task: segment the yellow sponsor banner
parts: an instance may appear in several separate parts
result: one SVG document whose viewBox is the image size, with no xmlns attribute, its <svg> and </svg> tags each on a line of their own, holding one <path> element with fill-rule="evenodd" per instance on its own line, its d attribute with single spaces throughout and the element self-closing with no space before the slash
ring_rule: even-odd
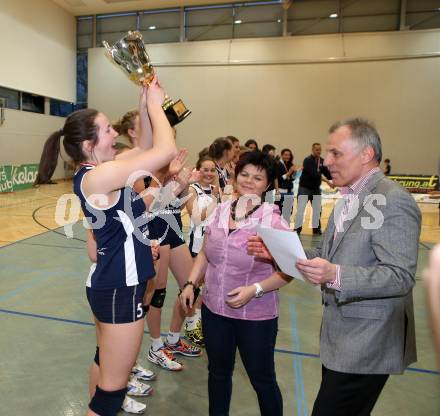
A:
<svg viewBox="0 0 440 416">
<path fill-rule="evenodd" d="M 388 178 L 398 183 L 409 191 L 413 193 L 427 193 L 438 189 L 439 181 L 439 175 L 389 175 Z"/>
</svg>

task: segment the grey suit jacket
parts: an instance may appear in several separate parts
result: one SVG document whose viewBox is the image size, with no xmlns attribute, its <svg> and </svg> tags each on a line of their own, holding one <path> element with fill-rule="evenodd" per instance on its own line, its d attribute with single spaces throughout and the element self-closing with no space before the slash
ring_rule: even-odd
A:
<svg viewBox="0 0 440 416">
<path fill-rule="evenodd" d="M 359 197 L 359 208 L 350 214 L 351 219 L 344 222 L 344 228 L 334 240 L 335 225 L 333 212 L 318 249 L 307 251 L 308 258 L 321 257 L 341 266 L 341 291 L 336 291 L 323 286 L 322 291 L 324 309 L 321 328 L 320 355 L 324 366 L 335 371 L 357 374 L 391 374 L 402 373 L 409 364 L 417 360 L 412 292 L 415 280 L 421 219 L 420 211 L 412 196 L 404 189 L 378 172 L 371 177 Z M 340 200 L 333 211 L 338 210 L 345 201 Z M 383 225 L 378 226 L 383 218 Z"/>
</svg>

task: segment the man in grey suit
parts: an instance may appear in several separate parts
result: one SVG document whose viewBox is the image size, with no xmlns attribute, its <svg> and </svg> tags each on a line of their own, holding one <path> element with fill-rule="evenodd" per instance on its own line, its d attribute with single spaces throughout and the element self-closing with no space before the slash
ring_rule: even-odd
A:
<svg viewBox="0 0 440 416">
<path fill-rule="evenodd" d="M 380 138 L 374 126 L 365 119 L 352 119 L 337 123 L 330 128 L 325 163 L 331 173 L 334 185 L 340 188 L 344 196 L 336 205 L 320 244 L 317 248 L 306 252 L 308 259 L 297 262 L 297 267 L 309 281 L 322 286 L 323 315 L 321 328 L 320 353 L 322 364 L 322 382 L 313 409 L 313 416 L 362 416 L 370 414 L 390 374 L 401 374 L 410 363 L 416 362 L 416 349 L 412 291 L 415 281 L 421 218 L 420 212 L 412 196 L 399 185 L 387 179 L 379 168 L 382 155 Z M 249 253 L 265 257 L 260 250 L 265 250 L 256 239 L 249 242 Z"/>
</svg>

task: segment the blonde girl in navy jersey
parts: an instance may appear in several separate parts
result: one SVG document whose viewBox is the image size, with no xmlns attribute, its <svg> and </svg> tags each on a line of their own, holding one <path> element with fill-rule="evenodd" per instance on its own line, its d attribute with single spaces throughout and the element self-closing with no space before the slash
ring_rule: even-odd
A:
<svg viewBox="0 0 440 416">
<path fill-rule="evenodd" d="M 74 190 L 80 200 L 83 211 L 93 229 L 98 253 L 96 267 L 90 274 L 87 283 L 87 296 L 96 321 L 99 350 L 100 373 L 96 392 L 90 403 L 87 415 L 116 416 L 124 400 L 128 378 L 139 351 L 142 339 L 144 314 L 142 303 L 147 281 L 154 276 L 154 272 L 151 251 L 146 249 L 147 239 L 146 221 L 144 221 L 145 205 L 142 199 L 129 185 L 134 182 L 134 174 L 141 172 L 142 177 L 168 164 L 176 154 L 173 131 L 162 109 L 164 93 L 155 77 L 148 88 L 143 87 L 140 99 L 140 109 L 141 137 L 139 146 L 121 154 L 115 159 L 114 143 L 117 135 L 105 115 L 91 109 L 76 111 L 67 118 L 63 129 L 52 134 L 47 141 L 45 159 L 53 159 L 58 157 L 61 136 L 66 152 L 80 167 L 74 177 Z M 149 116 L 152 127 L 152 134 L 149 139 L 147 121 Z"/>
<path fill-rule="evenodd" d="M 155 286 L 149 294 L 149 301 L 144 303 L 149 305 L 149 311 L 147 315 L 147 323 L 152 341 L 148 354 L 148 359 L 161 367 L 171 371 L 179 371 L 183 369 L 182 364 L 175 359 L 174 353 L 192 357 L 200 356 L 200 349 L 188 343 L 180 337 L 180 331 L 185 317 L 182 313 L 179 298 L 175 298 L 170 325 L 170 332 L 167 337 L 167 347 L 161 337 L 161 308 L 163 307 L 166 293 L 168 271 L 169 267 L 179 283 L 184 281 L 192 265 L 192 259 L 183 239 L 180 202 L 177 196 L 188 186 L 188 182 L 191 178 L 191 170 L 185 166 L 188 151 L 182 149 L 170 164 L 155 172 L 152 178 L 136 181 L 135 190 L 143 195 L 148 213 L 148 238 L 160 241 L 160 260 L 156 270 Z M 114 127 L 119 133 L 127 138 L 131 146 L 135 146 L 139 139 L 139 112 L 135 110 L 126 113 Z M 157 207 L 157 202 L 164 199 L 170 200 L 163 206 Z M 142 373 L 147 374 L 153 373 L 137 365 L 136 368 L 140 368 Z"/>
<path fill-rule="evenodd" d="M 152 200 L 150 204 L 150 219 L 152 238 L 160 240 L 160 257 L 156 280 L 156 288 L 151 300 L 149 312 L 147 316 L 148 326 L 150 330 L 151 344 L 148 353 L 148 359 L 155 364 L 171 371 L 179 371 L 183 369 L 183 365 L 174 358 L 178 354 L 188 357 L 200 357 L 201 349 L 187 342 L 181 335 L 182 326 L 186 315 L 183 311 L 178 298 L 176 297 L 173 308 L 169 330 L 165 342 L 161 336 L 161 310 L 163 306 L 166 294 L 168 272 L 169 268 L 181 288 L 192 266 L 192 259 L 188 248 L 183 237 L 181 214 L 182 202 L 178 197 L 184 197 L 189 183 L 194 180 L 192 170 L 184 166 L 188 151 L 182 150 L 176 158 L 168 166 L 155 173 L 156 180 L 152 181 L 149 187 L 150 192 L 156 190 L 159 200 L 166 201 L 166 206 L 157 206 Z M 166 184 L 165 188 L 160 184 Z"/>
</svg>

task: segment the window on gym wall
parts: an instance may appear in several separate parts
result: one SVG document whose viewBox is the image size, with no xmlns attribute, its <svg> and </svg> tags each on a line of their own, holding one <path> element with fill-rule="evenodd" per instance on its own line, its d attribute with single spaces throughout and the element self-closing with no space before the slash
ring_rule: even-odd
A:
<svg viewBox="0 0 440 416">
<path fill-rule="evenodd" d="M 234 3 L 221 5 L 193 7 L 189 7 L 185 8 L 185 22 L 186 40 L 193 41 L 219 39 L 245 38 L 278 36 L 282 36 L 282 27 L 283 9 L 280 0 L 274 0 L 270 1 Z"/>
<path fill-rule="evenodd" d="M 138 12 L 131 12 L 129 13 L 125 13 L 106 15 L 100 15 L 96 16 L 96 46 L 102 46 L 102 41 L 106 41 L 110 44 L 114 43 L 124 36 L 129 30 L 136 30 L 138 27 Z"/>
<path fill-rule="evenodd" d="M 0 98 L 2 98 L 4 103 L 5 108 L 20 110 L 20 91 L 13 90 L 8 88 L 0 87 Z"/>
<path fill-rule="evenodd" d="M 77 50 L 87 52 L 87 49 L 94 47 L 93 42 L 93 16 L 82 16 L 77 18 Z"/>
<path fill-rule="evenodd" d="M 201 7 L 189 7 L 185 9 L 185 30 L 186 40 L 191 41 L 196 41 L 220 39 L 228 39 L 232 38 L 233 30 L 233 7 L 230 5 L 224 5 Z"/>
<path fill-rule="evenodd" d="M 76 92 L 77 92 L 75 109 L 80 109 L 87 108 L 88 102 L 88 56 L 87 52 L 83 53 L 77 52 L 77 88 Z"/>
<path fill-rule="evenodd" d="M 233 38 L 243 38 L 266 37 L 282 36 L 282 28 L 283 10 L 279 1 L 274 2 L 256 3 L 243 3 L 234 7 L 234 25 Z"/>
<path fill-rule="evenodd" d="M 75 105 L 72 103 L 54 99 L 50 99 L 50 115 L 54 116 L 65 117 L 66 117 L 75 110 Z"/>
<path fill-rule="evenodd" d="M 21 104 L 21 109 L 24 111 L 37 113 L 44 114 L 45 98 L 44 96 L 23 92 L 22 91 Z"/>
<path fill-rule="evenodd" d="M 139 29 L 143 36 L 145 44 L 158 43 L 180 42 L 180 18 L 181 14 L 180 9 L 163 9 L 165 10 L 153 11 L 145 11 L 140 14 L 139 19 Z"/>
<path fill-rule="evenodd" d="M 74 106 L 74 110 L 87 108 L 88 63 L 88 49 L 94 47 L 93 40 L 93 16 L 81 16 L 77 18 L 77 46 L 76 89 L 76 103 Z M 67 107 L 63 104 L 60 106 L 57 105 L 59 110 L 55 110 L 55 106 L 53 111 L 60 111 L 60 114 L 64 113 Z M 51 103 L 51 113 L 52 111 L 52 101 Z"/>
</svg>

